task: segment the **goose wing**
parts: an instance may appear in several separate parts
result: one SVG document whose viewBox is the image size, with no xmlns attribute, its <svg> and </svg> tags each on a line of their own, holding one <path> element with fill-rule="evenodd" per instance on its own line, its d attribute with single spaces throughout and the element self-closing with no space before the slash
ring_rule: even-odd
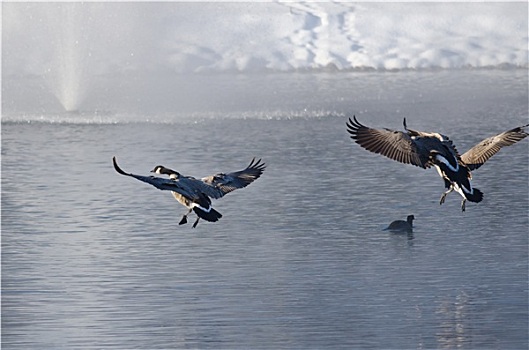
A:
<svg viewBox="0 0 529 350">
<path fill-rule="evenodd" d="M 201 181 L 204 185 L 202 188 L 203 192 L 209 196 L 215 198 L 220 198 L 229 193 L 237 189 L 244 188 L 260 177 L 266 167 L 265 163 L 258 159 L 253 158 L 249 165 L 244 170 L 228 173 L 220 173 L 202 178 Z"/>
<path fill-rule="evenodd" d="M 188 198 L 193 199 L 198 198 L 197 194 L 190 190 L 186 183 L 182 183 L 177 179 L 168 179 L 152 176 L 145 176 L 128 173 L 122 170 L 118 165 L 115 157 L 113 157 L 113 162 L 114 168 L 119 174 L 132 177 L 138 180 L 149 184 L 157 188 L 157 189 L 176 192 Z"/>
<path fill-rule="evenodd" d="M 429 151 L 424 146 L 421 142 L 418 142 L 407 133 L 386 129 L 376 129 L 367 127 L 361 124 L 354 115 L 353 120 L 349 119 L 347 126 L 347 131 L 351 134 L 351 138 L 362 147 L 369 151 L 380 154 L 402 163 L 410 164 L 427 169 L 430 165 L 428 158 Z"/>
<path fill-rule="evenodd" d="M 499 152 L 502 147 L 509 146 L 514 144 L 528 136 L 529 134 L 522 129 L 529 125 L 527 125 L 515 128 L 485 139 L 470 149 L 461 156 L 461 160 L 468 166 L 470 170 L 474 170 L 480 167 L 490 158 L 498 152 Z"/>
</svg>

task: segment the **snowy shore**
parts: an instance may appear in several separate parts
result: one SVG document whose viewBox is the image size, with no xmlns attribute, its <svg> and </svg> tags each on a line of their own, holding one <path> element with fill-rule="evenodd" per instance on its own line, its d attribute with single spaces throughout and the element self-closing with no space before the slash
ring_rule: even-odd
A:
<svg viewBox="0 0 529 350">
<path fill-rule="evenodd" d="M 61 55 L 73 56 L 95 74 L 138 71 L 206 72 L 231 71 L 245 72 L 264 71 L 288 71 L 312 69 L 355 70 L 457 69 L 464 68 L 528 68 L 528 3 L 409 3 L 287 2 L 229 3 L 219 2 L 197 3 L 89 3 L 3 3 L 3 58 L 4 74 L 41 75 L 65 62 L 56 62 Z"/>
</svg>

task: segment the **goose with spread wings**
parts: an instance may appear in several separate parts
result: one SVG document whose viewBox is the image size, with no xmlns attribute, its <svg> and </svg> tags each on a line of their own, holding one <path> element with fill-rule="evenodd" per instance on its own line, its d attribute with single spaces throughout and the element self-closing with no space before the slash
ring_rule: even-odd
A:
<svg viewBox="0 0 529 350">
<path fill-rule="evenodd" d="M 143 182 L 150 184 L 158 189 L 171 191 L 175 199 L 184 206 L 188 208 L 188 212 L 184 214 L 179 224 L 181 225 L 187 223 L 187 217 L 191 212 L 195 212 L 197 218 L 192 227 L 195 228 L 201 218 L 207 221 L 214 222 L 218 221 L 222 216 L 219 212 L 214 209 L 211 204 L 211 198 L 217 199 L 237 189 L 244 188 L 260 177 L 266 166 L 260 159 L 256 161 L 255 157 L 246 168 L 240 171 L 228 173 L 220 173 L 199 179 L 189 176 L 185 176 L 173 170 L 160 165 L 156 166 L 151 172 L 162 175 L 166 175 L 170 178 L 164 178 L 152 176 L 142 176 L 124 172 L 118 165 L 114 156 L 113 161 L 114 168 L 119 174 L 132 177 Z"/>
<path fill-rule="evenodd" d="M 452 141 L 446 136 L 439 133 L 425 132 L 408 129 L 406 123 L 406 119 L 403 121 L 405 132 L 388 129 L 375 129 L 363 125 L 353 115 L 353 120 L 349 119 L 347 123 L 347 129 L 352 139 L 362 147 L 369 151 L 380 154 L 402 163 L 414 165 L 425 169 L 434 166 L 444 181 L 446 190 L 439 201 L 442 205 L 447 194 L 455 190 L 463 197 L 461 207 L 464 212 L 466 200 L 477 203 L 482 201 L 484 195 L 479 189 L 472 187 L 471 182 L 472 176 L 471 171 L 478 169 L 491 157 L 497 153 L 503 147 L 512 145 L 528 136 L 529 134 L 524 130 L 529 124 L 509 130 L 487 138 L 483 140 L 464 153 L 460 155 Z"/>
</svg>

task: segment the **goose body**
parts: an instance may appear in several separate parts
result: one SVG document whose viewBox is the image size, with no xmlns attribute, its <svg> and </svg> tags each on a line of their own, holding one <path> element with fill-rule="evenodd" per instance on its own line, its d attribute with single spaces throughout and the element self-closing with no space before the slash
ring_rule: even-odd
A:
<svg viewBox="0 0 529 350">
<path fill-rule="evenodd" d="M 114 168 L 119 174 L 132 177 L 140 181 L 150 184 L 158 189 L 171 191 L 174 198 L 181 204 L 190 209 L 182 218 L 179 224 L 183 224 L 187 223 L 187 216 L 193 211 L 197 215 L 197 219 L 193 225 L 195 228 L 201 218 L 207 221 L 214 222 L 218 221 L 223 216 L 212 207 L 211 198 L 217 199 L 237 189 L 242 188 L 247 186 L 261 176 L 265 168 L 265 164 L 258 160 L 253 159 L 249 165 L 243 170 L 226 174 L 220 173 L 200 179 L 189 176 L 185 176 L 173 170 L 160 165 L 156 166 L 151 172 L 161 175 L 167 175 L 169 178 L 164 178 L 152 176 L 143 176 L 124 172 L 118 165 L 114 156 L 113 161 Z"/>
<path fill-rule="evenodd" d="M 394 232 L 401 232 L 412 233 L 413 229 L 413 220 L 415 219 L 414 215 L 408 215 L 406 221 L 402 220 L 398 220 L 391 222 L 389 226 L 383 230 L 388 230 Z"/>
<path fill-rule="evenodd" d="M 184 215 L 179 224 L 183 224 L 187 223 L 187 215 L 193 210 L 199 219 L 201 218 L 207 221 L 214 222 L 218 221 L 222 216 L 219 212 L 212 208 L 211 200 L 203 191 L 199 189 L 200 184 L 195 178 L 181 175 L 177 172 L 171 169 L 158 165 L 151 172 L 158 174 L 168 175 L 170 180 L 177 182 L 181 185 L 181 191 L 171 191 L 174 198 L 181 204 L 189 209 L 188 213 Z M 198 219 L 193 226 L 194 228 L 198 223 Z"/>
<path fill-rule="evenodd" d="M 483 193 L 478 189 L 473 187 L 471 183 L 472 176 L 471 171 L 480 167 L 503 147 L 512 145 L 529 135 L 523 129 L 529 125 L 515 128 L 485 139 L 473 147 L 462 155 L 459 154 L 454 144 L 447 136 L 437 133 L 419 131 L 408 129 L 404 118 L 405 132 L 388 129 L 375 129 L 363 125 L 354 117 L 347 122 L 347 129 L 352 139 L 362 147 L 369 151 L 380 154 L 402 163 L 414 165 L 425 169 L 433 166 L 444 181 L 446 190 L 441 197 L 440 204 L 444 203 L 446 195 L 454 190 L 460 194 L 463 199 L 461 205 L 462 211 L 465 211 L 465 204 L 467 200 L 478 203 L 483 200 Z"/>
</svg>

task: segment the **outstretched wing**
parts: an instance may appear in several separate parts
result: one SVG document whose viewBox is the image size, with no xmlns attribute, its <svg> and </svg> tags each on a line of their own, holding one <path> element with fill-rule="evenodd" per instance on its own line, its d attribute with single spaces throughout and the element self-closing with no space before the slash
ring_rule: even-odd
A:
<svg viewBox="0 0 529 350">
<path fill-rule="evenodd" d="M 158 177 L 152 176 L 142 176 L 124 172 L 118 165 L 115 157 L 113 157 L 113 164 L 115 169 L 119 174 L 132 177 L 138 180 L 149 184 L 161 190 L 173 191 L 189 197 L 191 194 L 180 186 L 179 182 L 171 179 L 166 179 Z"/>
<path fill-rule="evenodd" d="M 388 129 L 375 129 L 364 126 L 354 116 L 352 121 L 349 117 L 347 124 L 347 131 L 351 134 L 351 138 L 362 147 L 369 151 L 383 155 L 389 158 L 405 164 L 411 164 L 419 167 L 426 168 L 430 166 L 428 160 L 428 152 L 421 152 L 421 148 L 409 134 L 400 131 L 396 131 Z"/>
<path fill-rule="evenodd" d="M 529 124 L 512 129 L 491 137 L 484 139 L 461 156 L 461 160 L 468 166 L 471 171 L 477 169 L 484 164 L 487 160 L 498 152 L 499 152 L 502 147 L 509 146 L 520 141 L 529 135 L 529 134 L 522 129 L 529 126 Z"/>
<path fill-rule="evenodd" d="M 201 182 L 208 186 L 203 186 L 204 193 L 213 198 L 220 198 L 229 193 L 237 189 L 244 188 L 254 181 L 259 178 L 265 169 L 266 165 L 259 159 L 256 161 L 254 157 L 249 165 L 244 170 L 228 173 L 227 174 L 221 173 L 206 177 L 201 179 Z"/>
</svg>

